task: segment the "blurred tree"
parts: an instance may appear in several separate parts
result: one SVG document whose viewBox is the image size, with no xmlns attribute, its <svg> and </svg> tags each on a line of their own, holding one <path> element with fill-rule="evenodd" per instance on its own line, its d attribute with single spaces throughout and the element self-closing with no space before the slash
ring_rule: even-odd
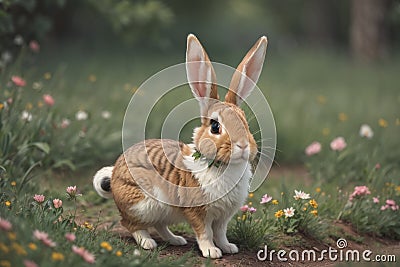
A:
<svg viewBox="0 0 400 267">
<path fill-rule="evenodd" d="M 52 29 L 54 17 L 56 16 L 58 11 L 65 5 L 65 0 L 59 0 L 55 1 L 51 0 L 0 0 L 0 51 L 11 50 L 16 50 L 15 44 L 20 46 L 28 42 L 33 39 L 41 39 Z"/>
<path fill-rule="evenodd" d="M 389 0 L 352 0 L 351 5 L 350 45 L 353 56 L 358 60 L 365 61 L 374 61 L 382 58 L 387 53 L 388 45 L 388 33 L 387 17 L 391 1 Z"/>
<path fill-rule="evenodd" d="M 174 17 L 172 10 L 164 3 L 158 0 L 144 0 L 140 1 L 126 0 L 88 0 L 110 23 L 114 31 L 124 39 L 128 43 L 133 43 L 139 40 L 143 43 L 143 41 L 160 41 L 161 29 L 168 27 L 172 24 Z"/>
</svg>

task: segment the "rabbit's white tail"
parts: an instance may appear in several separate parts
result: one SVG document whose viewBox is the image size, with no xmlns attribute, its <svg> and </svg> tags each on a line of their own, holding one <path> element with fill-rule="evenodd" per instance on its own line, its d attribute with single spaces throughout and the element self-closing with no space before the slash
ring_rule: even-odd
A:
<svg viewBox="0 0 400 267">
<path fill-rule="evenodd" d="M 112 195 L 110 183 L 113 169 L 115 167 L 111 166 L 107 166 L 109 167 L 104 167 L 98 171 L 97 172 L 94 176 L 93 181 L 93 185 L 97 193 L 102 197 L 107 199 L 112 198 Z"/>
</svg>

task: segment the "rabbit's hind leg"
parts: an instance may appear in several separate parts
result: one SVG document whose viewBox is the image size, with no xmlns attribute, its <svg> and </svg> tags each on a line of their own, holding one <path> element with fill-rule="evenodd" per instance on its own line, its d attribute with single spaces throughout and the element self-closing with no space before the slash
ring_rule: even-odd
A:
<svg viewBox="0 0 400 267">
<path fill-rule="evenodd" d="M 153 227 L 155 228 L 155 229 L 163 240 L 173 245 L 186 245 L 187 243 L 187 241 L 182 236 L 178 236 L 174 234 L 169 230 L 168 226 L 164 225 L 158 225 Z"/>
</svg>

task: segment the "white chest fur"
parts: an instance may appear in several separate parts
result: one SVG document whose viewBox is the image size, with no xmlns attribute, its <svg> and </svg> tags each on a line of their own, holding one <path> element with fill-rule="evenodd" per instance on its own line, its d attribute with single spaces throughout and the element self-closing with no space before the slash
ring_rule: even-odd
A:
<svg viewBox="0 0 400 267">
<path fill-rule="evenodd" d="M 252 174 L 250 164 L 246 162 L 231 164 L 218 168 L 214 166 L 209 167 L 209 161 L 202 159 L 195 160 L 194 157 L 189 156 L 184 158 L 184 164 L 193 174 L 198 181 L 209 199 L 208 202 L 208 213 L 213 214 L 218 217 L 223 216 L 231 216 L 238 211 L 239 207 L 243 205 L 248 193 L 249 183 Z"/>
</svg>

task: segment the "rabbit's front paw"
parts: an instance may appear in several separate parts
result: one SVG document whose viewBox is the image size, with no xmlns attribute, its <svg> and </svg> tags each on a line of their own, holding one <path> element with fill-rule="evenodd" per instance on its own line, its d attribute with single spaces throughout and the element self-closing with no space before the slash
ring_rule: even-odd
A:
<svg viewBox="0 0 400 267">
<path fill-rule="evenodd" d="M 203 257 L 207 257 L 215 259 L 216 258 L 220 258 L 222 257 L 222 253 L 220 249 L 217 247 L 206 247 L 202 249 L 201 249 L 203 256 Z"/>
<path fill-rule="evenodd" d="M 186 239 L 181 236 L 175 236 L 171 239 L 167 241 L 172 245 L 180 246 L 181 245 L 186 245 L 187 243 Z"/>
<path fill-rule="evenodd" d="M 140 241 L 140 246 L 144 249 L 148 250 L 155 249 L 157 246 L 157 244 L 154 239 L 150 238 L 142 238 Z"/>
<path fill-rule="evenodd" d="M 231 243 L 229 243 L 219 246 L 224 253 L 233 254 L 235 254 L 239 252 L 239 250 L 237 246 L 235 244 Z"/>
</svg>

